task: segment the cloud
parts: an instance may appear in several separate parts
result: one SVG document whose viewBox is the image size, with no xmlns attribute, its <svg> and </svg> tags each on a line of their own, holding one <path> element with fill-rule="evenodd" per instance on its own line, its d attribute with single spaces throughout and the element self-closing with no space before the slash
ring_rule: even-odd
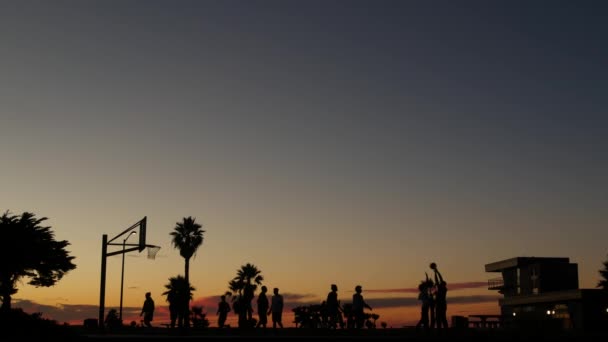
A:
<svg viewBox="0 0 608 342">
<path fill-rule="evenodd" d="M 380 298 L 366 299 L 366 302 L 375 309 L 378 308 L 392 308 L 401 307 L 420 306 L 420 301 L 414 297 L 401 297 L 393 298 L 387 297 L 389 298 Z M 468 304 L 492 302 L 498 302 L 500 296 L 486 295 L 473 295 L 469 296 L 463 296 L 449 297 L 447 298 L 448 304 Z"/>
<path fill-rule="evenodd" d="M 487 287 L 488 283 L 486 282 L 463 282 L 461 283 L 448 283 L 448 290 L 453 291 L 467 289 L 483 288 Z M 404 288 L 382 289 L 365 289 L 365 293 L 418 293 L 418 287 L 413 287 L 411 288 Z"/>
<path fill-rule="evenodd" d="M 286 293 L 282 293 L 285 302 L 299 302 L 306 299 L 317 298 L 318 296 L 311 294 L 306 294 Z"/>
<path fill-rule="evenodd" d="M 51 319 L 61 323 L 68 323 L 74 325 L 78 325 L 83 324 L 84 319 L 91 318 L 98 318 L 99 312 L 99 306 L 86 304 L 72 304 L 58 303 L 55 305 L 50 305 L 40 304 L 29 300 L 19 299 L 15 299 L 12 306 L 15 308 L 20 308 L 29 313 L 42 313 L 43 318 Z M 140 320 L 139 315 L 141 311 L 141 307 L 133 307 L 123 306 L 123 320 L 126 322 L 134 321 L 138 322 Z M 168 306 L 157 306 L 155 312 L 155 320 L 163 321 L 169 317 Z M 106 306 L 106 313 L 111 309 L 119 309 L 118 307 L 112 306 Z"/>
<path fill-rule="evenodd" d="M 42 313 L 42 317 L 54 320 L 60 323 L 64 322 L 82 324 L 82 321 L 86 318 L 97 318 L 99 313 L 99 305 L 80 305 L 64 304 L 58 303 L 54 306 L 41 304 L 29 300 L 19 299 L 15 299 L 12 306 L 16 308 L 20 308 L 29 313 Z M 124 307 L 123 309 L 123 315 L 124 313 Z"/>
<path fill-rule="evenodd" d="M 366 298 L 366 300 L 373 308 L 389 308 L 406 307 L 419 306 L 420 302 L 415 295 L 411 297 L 390 297 Z M 470 295 L 466 296 L 447 296 L 448 304 L 469 304 L 493 302 L 497 303 L 500 296 L 492 295 Z M 316 304 L 320 304 L 324 299 L 321 299 L 313 295 L 299 295 L 293 294 L 291 299 L 286 298 L 285 303 L 286 311 L 296 307 Z M 387 292 L 406 292 L 407 289 L 392 289 L 395 290 L 402 290 L 400 291 L 392 291 L 384 290 Z M 341 301 L 343 304 L 350 303 L 350 299 L 342 298 Z M 376 293 L 383 293 L 379 291 Z M 309 299 L 307 300 L 300 300 L 302 299 Z M 416 294 L 418 291 L 416 288 Z"/>
</svg>

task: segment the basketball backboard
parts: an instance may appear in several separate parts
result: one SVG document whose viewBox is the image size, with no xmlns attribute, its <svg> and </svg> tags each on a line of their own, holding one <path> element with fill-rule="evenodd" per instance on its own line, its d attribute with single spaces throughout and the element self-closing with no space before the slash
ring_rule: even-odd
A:
<svg viewBox="0 0 608 342">
<path fill-rule="evenodd" d="M 142 252 L 146 247 L 146 231 L 147 217 L 144 217 L 139 223 L 139 249 L 138 247 L 139 252 Z"/>
</svg>

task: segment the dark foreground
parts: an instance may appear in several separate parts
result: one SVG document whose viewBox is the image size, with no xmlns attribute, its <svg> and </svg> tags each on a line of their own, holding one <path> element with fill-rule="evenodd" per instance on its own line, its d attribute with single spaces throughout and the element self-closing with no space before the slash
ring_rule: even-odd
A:
<svg viewBox="0 0 608 342">
<path fill-rule="evenodd" d="M 277 330 L 269 329 L 264 330 L 242 331 L 235 329 L 209 329 L 201 331 L 190 331 L 186 334 L 164 328 L 143 328 L 129 329 L 114 333 L 110 332 L 88 331 L 80 327 L 70 327 L 70 336 L 62 336 L 60 340 L 85 341 L 171 341 L 179 340 L 198 341 L 279 341 L 285 340 L 300 341 L 413 341 L 506 341 L 554 341 L 558 342 L 567 341 L 608 341 L 608 331 L 598 332 L 566 331 L 552 331 L 532 330 L 524 331 L 493 329 L 450 329 L 442 331 L 433 331 L 429 333 L 418 332 L 413 329 L 405 329 L 346 330 L 333 331 L 321 329 L 305 329 L 289 328 Z M 48 336 L 48 340 L 54 340 L 53 336 Z"/>
</svg>

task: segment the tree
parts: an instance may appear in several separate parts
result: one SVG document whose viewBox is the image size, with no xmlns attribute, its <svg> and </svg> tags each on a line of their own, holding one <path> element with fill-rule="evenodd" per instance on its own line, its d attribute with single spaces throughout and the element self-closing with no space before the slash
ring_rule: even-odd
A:
<svg viewBox="0 0 608 342">
<path fill-rule="evenodd" d="M 195 218 L 190 217 L 184 217 L 182 222 L 177 222 L 173 232 L 171 232 L 173 246 L 180 251 L 180 255 L 185 259 L 185 272 L 184 274 L 186 283 L 190 285 L 189 278 L 189 269 L 190 259 L 195 255 L 198 248 L 203 244 L 204 235 L 205 230 L 201 230 L 202 226 L 195 222 Z M 185 310 L 184 317 L 188 317 L 188 305 Z M 185 323 L 185 327 L 189 326 L 188 319 Z"/>
<path fill-rule="evenodd" d="M 48 287 L 52 286 L 70 271 L 77 267 L 72 262 L 73 258 L 65 248 L 71 244 L 65 240 L 59 241 L 55 240 L 55 236 L 50 226 L 41 226 L 42 222 L 46 221 L 47 217 L 36 218 L 34 214 L 29 212 L 23 212 L 20 216 L 12 215 L 7 211 L 0 218 L 0 297 L 2 301 L 2 311 L 11 311 L 11 296 L 18 292 L 17 285 L 24 278 L 30 278 L 28 284 L 38 287 Z"/>
<path fill-rule="evenodd" d="M 598 283 L 597 287 L 601 288 L 605 290 L 608 290 L 608 257 L 607 260 L 603 262 L 604 268 L 598 271 L 603 279 L 601 279 Z"/>
<path fill-rule="evenodd" d="M 254 299 L 257 286 L 262 284 L 263 278 L 259 269 L 253 264 L 248 263 L 237 270 L 237 274 L 229 283 L 229 288 L 232 293 L 236 293 L 237 295 L 233 297 L 233 303 L 236 299 L 236 309 L 234 310 L 239 316 L 239 327 L 247 327 L 252 320 L 253 309 L 252 308 L 251 301 Z"/>
<path fill-rule="evenodd" d="M 166 296 L 166 300 L 169 304 L 170 317 L 171 321 L 171 327 L 174 328 L 177 321 L 179 327 L 183 327 L 185 319 L 184 313 L 188 312 L 187 303 L 192 299 L 195 288 L 190 285 L 189 291 L 185 289 L 189 288 L 184 277 L 180 275 L 169 278 L 169 283 L 165 285 L 166 291 L 161 294 Z"/>
</svg>

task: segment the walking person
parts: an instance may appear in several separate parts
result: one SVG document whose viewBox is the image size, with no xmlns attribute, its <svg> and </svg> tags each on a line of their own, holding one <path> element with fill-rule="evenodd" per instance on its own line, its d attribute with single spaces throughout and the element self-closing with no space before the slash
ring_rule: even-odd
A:
<svg viewBox="0 0 608 342">
<path fill-rule="evenodd" d="M 274 287 L 274 295 L 272 296 L 271 305 L 269 312 L 272 316 L 273 326 L 276 329 L 277 324 L 281 328 L 283 328 L 282 320 L 283 304 L 284 306 L 283 296 L 279 294 L 279 289 Z"/>
<path fill-rule="evenodd" d="M 355 288 L 355 294 L 353 294 L 353 299 L 352 308 L 355 321 L 355 329 L 359 329 L 363 328 L 365 319 L 364 309 L 367 308 L 372 311 L 372 307 L 367 304 L 364 300 L 362 294 L 362 288 L 359 284 Z"/>
<path fill-rule="evenodd" d="M 149 291 L 145 295 L 145 299 L 140 316 L 144 315 L 143 316 L 143 321 L 144 325 L 148 327 L 152 327 L 151 322 L 153 320 L 153 316 L 155 308 L 154 302 Z"/>
<path fill-rule="evenodd" d="M 342 326 L 343 324 L 340 313 L 341 313 L 340 303 L 338 299 L 338 293 L 337 295 L 338 288 L 336 284 L 331 284 L 331 291 L 328 293 L 326 301 L 326 310 L 328 321 L 328 328 L 336 329 L 338 325 Z"/>
<path fill-rule="evenodd" d="M 257 307 L 259 319 L 256 328 L 259 327 L 266 328 L 267 320 L 267 316 L 269 308 L 269 302 L 266 295 L 267 291 L 267 287 L 266 286 L 262 286 L 261 288 L 261 292 L 258 297 L 257 302 Z"/>
</svg>

